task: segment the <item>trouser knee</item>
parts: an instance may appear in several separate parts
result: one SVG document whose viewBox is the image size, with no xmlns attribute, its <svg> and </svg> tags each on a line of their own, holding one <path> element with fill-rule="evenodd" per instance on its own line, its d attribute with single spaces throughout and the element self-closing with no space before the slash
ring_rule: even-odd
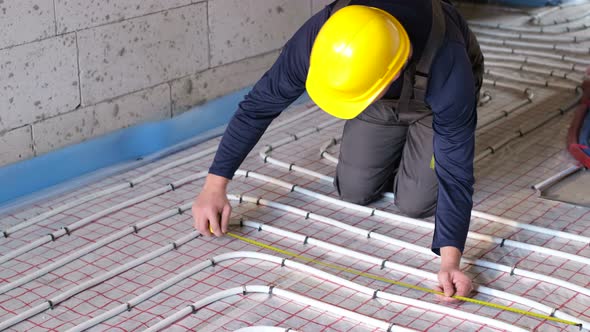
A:
<svg viewBox="0 0 590 332">
<path fill-rule="evenodd" d="M 400 196 L 396 195 L 396 205 L 401 212 L 405 215 L 412 218 L 426 218 L 434 215 L 436 208 L 436 197 L 422 197 L 419 199 L 413 199 L 404 197 L 403 194 Z"/>
</svg>

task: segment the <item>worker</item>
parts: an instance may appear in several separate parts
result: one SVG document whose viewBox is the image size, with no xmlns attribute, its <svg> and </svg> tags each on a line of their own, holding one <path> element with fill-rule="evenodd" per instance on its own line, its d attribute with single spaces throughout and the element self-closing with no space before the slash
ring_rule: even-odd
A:
<svg viewBox="0 0 590 332">
<path fill-rule="evenodd" d="M 274 65 L 267 71 L 239 105 L 225 132 L 201 193 L 193 204 L 194 227 L 202 234 L 222 236 L 227 230 L 231 208 L 226 197 L 226 187 L 239 166 L 272 121 L 306 90 L 313 101 L 324 111 L 338 118 L 346 119 L 334 184 L 341 199 L 364 205 L 380 198 L 383 192 L 394 191 L 396 205 L 402 213 L 415 218 L 436 216 L 432 250 L 441 257 L 438 289 L 444 293 L 443 300 L 453 302 L 452 295 L 469 296 L 472 289 L 471 279 L 460 269 L 460 260 L 464 249 L 470 221 L 474 180 L 473 167 L 477 96 L 482 83 L 483 57 L 475 37 L 464 19 L 451 4 L 440 0 L 339 0 L 329 5 L 309 19 L 286 44 Z"/>
</svg>

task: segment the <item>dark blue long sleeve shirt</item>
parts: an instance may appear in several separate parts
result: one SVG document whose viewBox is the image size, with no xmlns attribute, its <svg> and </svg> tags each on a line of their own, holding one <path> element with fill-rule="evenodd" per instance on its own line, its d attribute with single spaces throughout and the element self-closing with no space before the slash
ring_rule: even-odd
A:
<svg viewBox="0 0 590 332">
<path fill-rule="evenodd" d="M 473 48 L 474 40 L 463 19 L 451 5 L 443 4 L 447 26 L 446 40 L 433 61 L 426 100 L 431 107 L 433 114 L 435 168 L 439 184 L 437 208 L 435 215 L 435 228 L 432 250 L 439 255 L 441 247 L 452 246 L 463 251 L 467 235 L 472 207 L 474 142 L 476 122 L 476 95 L 478 83 L 473 56 L 468 50 Z M 258 141 L 270 123 L 275 118 L 304 92 L 312 45 L 320 29 L 331 14 L 333 4 L 326 7 L 307 21 L 286 44 L 276 62 L 255 85 L 251 91 L 240 104 L 237 111 L 229 123 L 209 172 L 213 174 L 231 179 L 239 166 Z M 393 14 L 406 28 L 414 49 L 414 57 L 419 58 L 429 35 L 432 17 L 430 0 L 400 0 L 392 1 L 382 0 L 364 1 L 358 0 L 351 3 L 381 8 Z M 386 94 L 386 98 L 396 98 L 401 92 L 401 80 L 397 80 Z"/>
</svg>

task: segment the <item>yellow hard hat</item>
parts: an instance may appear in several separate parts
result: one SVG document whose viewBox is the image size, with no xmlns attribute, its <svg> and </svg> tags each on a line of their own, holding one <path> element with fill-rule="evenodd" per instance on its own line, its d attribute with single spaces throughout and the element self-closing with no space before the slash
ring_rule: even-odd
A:
<svg viewBox="0 0 590 332">
<path fill-rule="evenodd" d="M 377 8 L 358 5 L 352 5 L 343 8 L 330 17 L 320 30 L 312 48 L 306 86 L 309 96 L 323 110 L 336 117 L 344 119 L 352 119 L 373 103 L 382 92 L 403 68 L 408 59 L 411 47 L 407 33 L 399 21 L 387 12 Z"/>
</svg>

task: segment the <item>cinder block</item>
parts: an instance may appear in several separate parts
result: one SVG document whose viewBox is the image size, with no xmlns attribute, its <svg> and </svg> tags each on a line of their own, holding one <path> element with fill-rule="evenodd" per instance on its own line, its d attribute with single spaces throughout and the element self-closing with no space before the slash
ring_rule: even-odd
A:
<svg viewBox="0 0 590 332">
<path fill-rule="evenodd" d="M 177 115 L 189 109 L 194 106 L 238 90 L 253 84 L 270 68 L 279 55 L 278 50 L 270 53 L 252 58 L 210 69 L 200 73 L 171 82 L 172 96 L 172 106 L 173 114 Z"/>
<path fill-rule="evenodd" d="M 78 30 L 119 21 L 185 5 L 190 4 L 191 0 L 169 0 L 165 1 L 155 0 L 124 0 L 110 1 L 88 0 L 55 0 L 57 27 L 57 31 L 61 33 Z"/>
<path fill-rule="evenodd" d="M 0 150 L 0 165 L 4 165 L 30 158 L 30 157 L 34 156 L 33 145 L 30 126 L 26 126 L 21 128 L 16 129 L 6 132 L 0 134 L 0 146 L 2 147 Z"/>
<path fill-rule="evenodd" d="M 333 0 L 311 0 L 312 2 L 312 13 L 314 14 L 321 10 L 326 6 L 335 1 Z"/>
<path fill-rule="evenodd" d="M 3 48 L 49 37 L 55 35 L 55 30 L 54 9 L 52 0 L 19 0 L 17 1 L 3 0 L 0 3 L 0 49 Z"/>
<path fill-rule="evenodd" d="M 209 10 L 210 43 L 211 51 L 211 67 L 232 62 L 281 48 L 284 44 L 294 33 L 310 16 L 310 3 L 306 1 L 272 0 L 261 1 L 255 0 L 216 0 L 208 2 Z"/>
<path fill-rule="evenodd" d="M 78 43 L 80 55 L 80 62 L 82 97 L 82 104 L 86 106 L 127 93 L 139 90 L 200 71 L 208 67 L 208 57 L 206 4 L 201 3 L 172 10 L 78 32 Z"/>
<path fill-rule="evenodd" d="M 33 125 L 34 135 L 34 142 L 37 153 L 40 154 L 69 145 L 81 142 L 94 137 L 139 123 L 164 119 L 170 117 L 170 97 L 168 84 L 163 84 L 156 87 L 141 91 L 106 102 L 87 107 L 40 122 Z"/>
<path fill-rule="evenodd" d="M 75 34 L 69 34 L 2 50 L 0 50 L 0 104 L 0 131 L 20 127 L 27 124 L 73 110 L 79 105 L 80 100 L 79 93 Z"/>
</svg>

